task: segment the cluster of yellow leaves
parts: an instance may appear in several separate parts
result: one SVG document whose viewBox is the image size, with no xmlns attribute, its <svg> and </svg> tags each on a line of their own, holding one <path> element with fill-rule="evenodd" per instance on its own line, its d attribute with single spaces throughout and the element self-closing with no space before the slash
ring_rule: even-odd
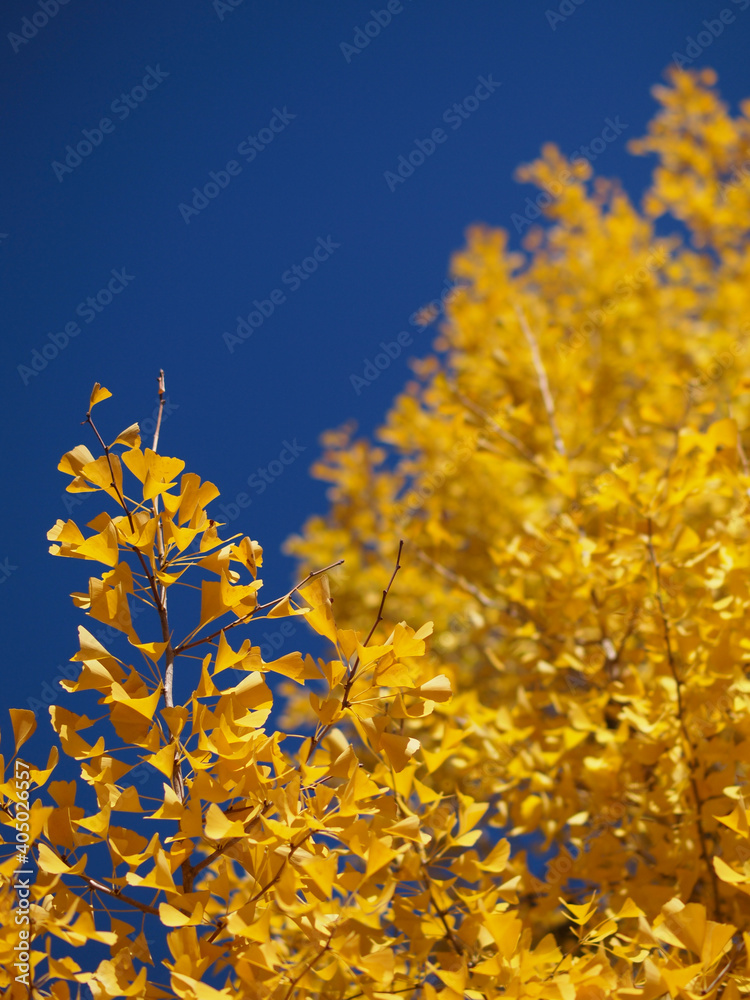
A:
<svg viewBox="0 0 750 1000">
<path fill-rule="evenodd" d="M 105 571 L 72 599 L 91 618 L 123 632 L 137 667 L 104 647 L 86 627 L 79 627 L 78 674 L 62 686 L 103 706 L 104 717 L 92 718 L 57 704 L 49 711 L 60 748 L 79 778 L 51 781 L 59 756 L 55 746 L 45 768 L 24 760 L 20 790 L 17 755 L 37 727 L 34 712 L 11 711 L 15 753 L 7 764 L 0 758 L 0 802 L 10 851 L 27 842 L 32 850 L 23 862 L 15 852 L 0 863 L 0 909 L 10 917 L 0 925 L 0 984 L 10 996 L 68 999 L 85 989 L 97 1000 L 128 996 L 212 1000 L 219 997 L 280 998 L 365 996 L 383 999 L 422 989 L 427 996 L 461 997 L 463 988 L 514 979 L 521 924 L 511 911 L 518 879 L 509 861 L 509 842 L 478 828 L 488 808 L 467 793 L 447 798 L 432 788 L 418 737 L 406 729 L 452 698 L 448 677 L 433 672 L 424 655 L 431 622 L 416 631 L 402 621 L 377 637 L 380 614 L 368 634 L 336 627 L 325 573 L 316 571 L 281 599 L 259 604 L 261 548 L 249 537 L 222 539 L 206 508 L 219 491 L 184 470 L 184 462 L 143 448 L 135 425 L 106 446 L 90 413 L 110 392 L 96 384 L 86 418 L 104 453 L 97 459 L 81 444 L 60 460 L 72 492 L 95 492 L 114 505 L 83 526 L 59 520 L 49 533 L 52 554 L 103 564 Z M 299 614 L 334 650 L 329 660 L 292 653 L 266 663 L 251 638 L 232 640 L 238 626 Z M 271 726 L 274 698 L 269 681 L 274 674 L 307 690 L 307 732 L 287 734 Z M 198 589 L 197 625 L 178 640 L 171 617 L 173 595 L 189 597 Z M 527 958 L 527 974 L 540 983 L 562 955 L 549 942 Z M 157 636 L 135 633 L 133 607 L 142 602 Z M 131 780 L 135 767 L 149 768 L 154 780 L 140 791 Z M 445 735 L 453 748 L 463 737 L 456 728 Z M 19 908 L 19 886 L 30 902 Z"/>
<path fill-rule="evenodd" d="M 30 972 L 18 980 L 17 855 L 0 862 L 0 984 L 11 997 L 286 1000 L 464 1000 L 587 1000 L 734 999 L 750 993 L 750 819 L 745 790 L 750 745 L 747 615 L 750 386 L 744 372 L 750 322 L 750 247 L 742 167 L 748 156 L 748 118 L 728 116 L 704 74 L 679 73 L 657 94 L 664 106 L 635 150 L 660 157 L 642 214 L 614 183 L 595 181 L 551 147 L 519 174 L 543 187 L 569 171 L 546 211 L 552 225 L 527 232 L 524 255 L 507 251 L 505 234 L 476 228 L 452 268 L 458 281 L 436 346 L 445 357 L 424 361 L 390 415 L 377 447 L 331 432 L 319 473 L 331 481 L 332 510 L 291 543 L 309 575 L 282 599 L 260 602 L 261 547 L 248 536 L 223 539 L 207 508 L 219 491 L 142 444 L 136 425 L 105 446 L 90 411 L 110 393 L 96 385 L 87 418 L 103 454 L 78 446 L 60 462 L 72 492 L 96 492 L 111 507 L 83 527 L 61 520 L 51 531 L 52 552 L 105 566 L 73 600 L 90 618 L 120 631 L 127 656 L 104 648 L 87 628 L 79 629 L 78 674 L 62 686 L 103 710 L 86 715 L 53 705 L 50 718 L 74 781 L 54 780 L 56 747 L 44 766 L 29 762 L 29 835 L 35 872 L 29 909 Z M 252 643 L 253 621 L 299 614 L 331 645 L 330 660 L 293 652 L 267 663 Z M 0 760 L 0 805 L 10 850 L 21 798 L 12 760 Z M 652 220 L 666 210 L 682 220 L 694 239 L 658 236 Z M 35 729 L 32 712 L 11 712 L 16 755 Z M 183 635 L 174 623 L 176 596 L 195 614 Z M 328 580 L 335 589 L 338 621 L 373 625 L 367 633 L 334 622 Z M 383 582 L 394 562 L 404 564 L 384 605 Z M 558 852 L 545 866 L 533 852 L 535 842 Z M 136 766 L 154 775 L 145 790 L 133 784 Z M 347 564 L 324 575 L 318 567 L 343 554 Z M 286 694 L 284 723 L 273 701 Z"/>
<path fill-rule="evenodd" d="M 750 759 L 750 641 L 746 629 L 750 600 L 750 179 L 750 100 L 733 117 L 717 97 L 712 71 L 674 73 L 655 93 L 662 105 L 645 138 L 631 144 L 632 151 L 659 157 L 641 212 L 615 182 L 591 178 L 588 164 L 569 164 L 553 145 L 518 176 L 550 191 L 546 226 L 529 227 L 522 253 L 508 251 L 505 232 L 475 227 L 451 267 L 456 283 L 435 345 L 438 355 L 415 364 L 416 377 L 397 399 L 375 444 L 353 439 L 352 427 L 329 433 L 316 473 L 331 483 L 329 513 L 311 520 L 289 546 L 305 568 L 339 555 L 347 560 L 331 577 L 339 619 L 358 621 L 378 605 L 377 570 L 405 539 L 403 576 L 385 611 L 392 620 L 426 614 L 436 625 L 428 658 L 451 679 L 456 696 L 425 720 L 406 720 L 404 732 L 419 734 L 433 789 L 491 802 L 513 847 L 519 918 L 537 940 L 548 932 L 565 935 L 559 895 L 578 905 L 596 891 L 600 916 L 612 920 L 631 904 L 640 912 L 628 945 L 579 940 L 573 954 L 601 967 L 583 989 L 504 985 L 511 996 L 734 997 L 750 993 L 750 850 L 744 801 Z M 688 237 L 668 233 L 664 212 L 683 223 Z M 534 844 L 559 853 L 545 866 L 530 850 Z"/>
</svg>

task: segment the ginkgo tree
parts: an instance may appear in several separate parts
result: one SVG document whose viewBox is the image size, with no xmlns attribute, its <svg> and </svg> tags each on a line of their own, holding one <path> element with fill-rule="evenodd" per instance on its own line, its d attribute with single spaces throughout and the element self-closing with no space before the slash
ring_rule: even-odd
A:
<svg viewBox="0 0 750 1000">
<path fill-rule="evenodd" d="M 616 182 L 594 177 L 589 162 L 567 160 L 550 144 L 517 177 L 538 187 L 545 218 L 535 225 L 521 217 L 523 253 L 510 249 L 506 232 L 475 226 L 452 263 L 453 286 L 432 355 L 419 363 L 374 442 L 356 438 L 352 425 L 328 433 L 316 473 L 331 484 L 329 512 L 312 518 L 289 546 L 304 570 L 336 555 L 347 558 L 332 575 L 338 620 L 356 622 L 378 605 L 377 572 L 403 538 L 408 559 L 387 610 L 388 621 L 426 616 L 436 623 L 429 654 L 435 670 L 450 676 L 456 696 L 428 719 L 404 729 L 419 736 L 433 789 L 490 801 L 514 848 L 520 918 L 537 935 L 562 932 L 561 897 L 581 905 L 596 891 L 599 917 L 614 915 L 632 899 L 662 951 L 636 959 L 615 996 L 736 996 L 749 990 L 750 842 L 748 838 L 750 530 L 750 99 L 733 116 L 717 95 L 714 72 L 673 72 L 654 92 L 661 106 L 645 137 L 630 144 L 632 153 L 657 156 L 652 182 L 639 210 Z M 606 954 L 623 955 L 612 925 Z"/>
<path fill-rule="evenodd" d="M 35 714 L 15 709 L 3 731 L 0 796 L 7 857 L 0 862 L 0 983 L 9 997 L 353 1000 L 542 998 L 576 1000 L 738 997 L 750 993 L 750 812 L 745 804 L 746 759 L 750 759 L 747 610 L 750 387 L 741 366 L 750 327 L 750 192 L 741 169 L 750 156 L 750 102 L 733 118 L 716 97 L 712 74 L 678 73 L 656 93 L 664 107 L 634 151 L 660 157 L 641 213 L 613 182 L 591 181 L 588 163 L 567 163 L 553 146 L 519 175 L 549 191 L 548 224 L 524 235 L 525 255 L 508 251 L 505 233 L 475 228 L 452 270 L 457 281 L 435 349 L 394 406 L 377 446 L 352 439 L 351 429 L 329 433 L 318 473 L 332 481 L 331 509 L 289 544 L 301 560 L 300 583 L 276 600 L 260 599 L 262 548 L 211 517 L 218 489 L 159 451 L 159 425 L 148 447 L 134 424 L 112 439 L 98 415 L 109 391 L 96 384 L 85 419 L 90 439 L 61 458 L 69 489 L 96 507 L 85 525 L 59 520 L 49 533 L 52 554 L 99 564 L 73 603 L 82 615 L 74 675 L 49 713 L 54 739 L 47 760 L 30 760 Z M 330 649 L 328 658 L 293 652 L 266 663 L 253 640 L 258 619 L 301 616 Z M 656 234 L 654 218 L 668 211 L 684 224 L 692 239 Z M 94 621 L 122 634 L 117 648 L 94 637 Z M 143 789 L 133 776 L 144 767 L 154 776 Z"/>
<path fill-rule="evenodd" d="M 2 865 L 2 909 L 21 918 L 4 921 L 0 934 L 4 982 L 9 996 L 68 997 L 85 986 L 94 997 L 304 997 L 323 992 L 344 997 L 355 983 L 366 996 L 467 980 L 469 958 L 491 960 L 507 930 L 519 937 L 520 923 L 508 910 L 513 894 L 508 841 L 496 839 L 481 858 L 460 853 L 482 837 L 477 825 L 488 808 L 465 795 L 449 806 L 413 773 L 420 740 L 403 732 L 405 719 L 425 718 L 451 695 L 447 677 L 434 674 L 424 659 L 429 622 L 416 631 L 404 622 L 378 635 L 389 584 L 368 634 L 335 626 L 324 571 L 314 571 L 280 600 L 259 601 L 262 549 L 248 537 L 219 538 L 219 525 L 205 511 L 219 490 L 155 448 L 142 448 L 137 424 L 106 444 L 92 410 L 111 394 L 97 383 L 85 417 L 101 455 L 80 444 L 61 458 L 59 469 L 70 477 L 68 491 L 95 494 L 114 509 L 100 512 L 82 528 L 62 519 L 49 531 L 53 554 L 105 565 L 72 600 L 90 618 L 122 633 L 137 667 L 103 647 L 88 628 L 79 626 L 78 677 L 62 684 L 69 693 L 97 693 L 106 715 L 98 720 L 52 705 L 49 715 L 62 752 L 80 767 L 79 781 L 51 781 L 59 757 L 56 745 L 43 765 L 19 756 L 36 725 L 34 712 L 11 710 L 15 752 L 4 769 L 3 810 L 14 852 Z M 259 619 L 301 615 L 330 644 L 334 657 L 327 661 L 293 653 L 265 663 L 250 637 L 235 641 L 236 630 Z M 275 674 L 301 685 L 319 682 L 309 694 L 310 723 L 306 734 L 265 731 L 274 701 L 268 680 Z M 443 864 L 480 879 L 483 893 L 467 892 L 467 904 L 495 926 L 494 938 L 475 917 L 471 935 L 449 916 L 453 903 L 434 874 Z M 178 639 L 170 622 L 168 598 L 188 587 L 187 576 L 199 577 L 200 604 L 195 627 Z M 162 779 L 159 797 L 141 795 L 128 776 L 143 762 Z M 13 906 L 19 870 L 37 869 L 27 906 Z M 134 602 L 144 602 L 152 612 L 154 634 L 139 635 L 132 624 Z M 75 958 L 82 947 L 99 945 L 104 955 L 89 968 Z M 150 946 L 161 934 L 165 956 L 155 969 Z"/>
</svg>

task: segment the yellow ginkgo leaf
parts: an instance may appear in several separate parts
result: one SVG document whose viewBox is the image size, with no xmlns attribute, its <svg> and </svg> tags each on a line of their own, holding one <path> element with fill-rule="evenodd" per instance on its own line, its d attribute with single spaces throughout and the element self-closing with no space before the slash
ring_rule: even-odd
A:
<svg viewBox="0 0 750 1000">
<path fill-rule="evenodd" d="M 90 396 L 89 411 L 98 403 L 112 396 L 112 394 L 109 390 L 97 383 L 95 383 Z"/>
<path fill-rule="evenodd" d="M 36 719 L 35 715 L 32 711 L 24 709 L 10 709 L 9 712 L 11 719 L 14 736 L 16 753 L 31 736 L 32 736 L 36 729 Z"/>
<path fill-rule="evenodd" d="M 561 897 L 558 897 L 560 902 L 569 910 L 572 915 L 568 918 L 581 926 L 585 925 L 590 918 L 596 911 L 597 906 L 596 901 L 596 894 L 593 894 L 591 900 L 585 904 L 573 904 L 568 902 Z"/>
<path fill-rule="evenodd" d="M 84 871 L 86 866 L 87 859 L 85 854 L 73 865 L 69 865 L 64 861 L 45 844 L 41 842 L 38 846 L 38 864 L 40 869 L 50 874 L 62 874 L 71 875 L 78 874 Z"/>
<path fill-rule="evenodd" d="M 404 769 L 420 747 L 420 742 L 417 738 L 395 734 L 383 733 L 380 737 L 381 746 L 394 770 L 398 772 Z"/>
<path fill-rule="evenodd" d="M 141 443 L 140 428 L 138 423 L 134 423 L 120 432 L 110 448 L 117 444 L 121 444 L 129 448 L 139 448 Z"/>
</svg>

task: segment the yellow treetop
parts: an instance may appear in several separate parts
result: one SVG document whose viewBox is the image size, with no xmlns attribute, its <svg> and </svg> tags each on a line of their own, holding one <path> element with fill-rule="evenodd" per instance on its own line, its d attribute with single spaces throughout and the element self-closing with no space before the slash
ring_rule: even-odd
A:
<svg viewBox="0 0 750 1000">
<path fill-rule="evenodd" d="M 435 349 L 396 402 L 376 445 L 352 438 L 351 428 L 329 434 L 318 473 L 331 481 L 331 509 L 289 545 L 303 563 L 300 582 L 281 598 L 261 598 L 262 548 L 211 517 L 218 489 L 158 450 L 159 427 L 149 448 L 134 424 L 108 444 L 92 409 L 111 394 L 96 384 L 86 418 L 90 439 L 61 458 L 69 489 L 103 505 L 84 526 L 61 520 L 48 532 L 53 554 L 99 564 L 73 604 L 87 616 L 60 703 L 52 708 L 47 760 L 27 760 L 27 740 L 48 721 L 14 709 L 0 764 L 0 803 L 6 852 L 0 864 L 0 984 L 8 997 L 290 1000 L 646 1000 L 738 997 L 750 994 L 750 824 L 745 775 L 750 746 L 747 614 L 750 386 L 744 371 L 750 325 L 749 121 L 730 117 L 713 93 L 714 75 L 678 72 L 657 94 L 664 107 L 634 151 L 658 156 L 653 184 L 639 212 L 615 183 L 591 179 L 583 161 L 568 164 L 553 146 L 518 174 L 550 191 L 547 228 L 529 228 L 522 253 L 510 253 L 504 233 L 476 228 L 452 264 L 456 283 Z M 264 661 L 254 623 L 295 615 L 328 643 L 324 658 L 294 652 Z M 653 219 L 664 211 L 680 219 L 689 235 L 657 235 Z M 91 631 L 98 622 L 122 634 L 118 648 L 106 648 Z"/>
</svg>

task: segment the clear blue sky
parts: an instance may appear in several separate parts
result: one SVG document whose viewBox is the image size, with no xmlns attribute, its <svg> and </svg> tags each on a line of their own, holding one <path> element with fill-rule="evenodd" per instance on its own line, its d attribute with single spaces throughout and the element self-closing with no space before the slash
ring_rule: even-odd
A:
<svg viewBox="0 0 750 1000">
<path fill-rule="evenodd" d="M 252 501 L 235 524 L 265 544 L 269 592 L 285 590 L 293 565 L 278 552 L 282 541 L 313 511 L 325 509 L 324 487 L 308 477 L 321 431 L 353 417 L 369 433 L 407 377 L 406 356 L 427 353 L 431 332 L 423 333 L 369 387 L 351 384 L 380 349 L 410 327 L 409 316 L 443 289 L 448 260 L 473 221 L 508 227 L 532 190 L 513 182 L 513 169 L 551 139 L 569 153 L 600 138 L 608 119 L 626 126 L 596 157 L 595 170 L 620 177 L 637 198 L 646 182 L 651 163 L 626 154 L 626 140 L 642 134 L 655 106 L 649 90 L 690 36 L 704 35 L 693 65 L 714 65 L 725 97 L 733 104 L 750 92 L 747 63 L 750 0 L 724 0 L 736 17 L 714 38 L 702 22 L 718 18 L 723 0 L 513 2 L 410 0 L 353 3 L 175 0 L 87 3 L 82 0 L 3 0 L 0 39 L 4 124 L 0 190 L 0 253 L 3 285 L 2 390 L 5 483 L 0 568 L 5 647 L 1 726 L 7 731 L 6 707 L 27 705 L 75 651 L 79 615 L 66 595 L 85 586 L 87 564 L 49 557 L 45 531 L 66 512 L 57 460 L 70 446 L 92 440 L 81 425 L 91 387 L 98 379 L 116 395 L 98 410 L 109 435 L 153 415 L 157 370 L 165 368 L 170 406 L 161 448 L 219 486 L 228 504 L 245 492 Z"/>
</svg>

